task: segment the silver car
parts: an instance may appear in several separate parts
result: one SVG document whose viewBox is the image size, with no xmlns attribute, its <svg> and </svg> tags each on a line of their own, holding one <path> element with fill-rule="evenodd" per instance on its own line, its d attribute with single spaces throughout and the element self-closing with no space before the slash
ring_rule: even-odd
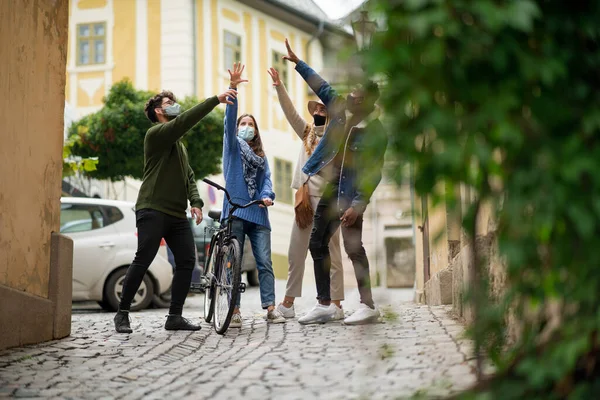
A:
<svg viewBox="0 0 600 400">
<path fill-rule="evenodd" d="M 119 303 L 126 271 L 133 259 L 137 249 L 137 236 L 134 203 L 101 199 L 62 197 L 61 201 L 60 232 L 73 240 L 73 288 L 72 295 L 73 301 L 97 301 L 104 309 L 116 311 Z M 147 308 L 169 291 L 173 274 L 171 266 L 167 259 L 166 244 L 163 239 L 158 253 L 145 276 L 141 285 L 134 298 L 131 307 L 133 311 Z"/>
</svg>

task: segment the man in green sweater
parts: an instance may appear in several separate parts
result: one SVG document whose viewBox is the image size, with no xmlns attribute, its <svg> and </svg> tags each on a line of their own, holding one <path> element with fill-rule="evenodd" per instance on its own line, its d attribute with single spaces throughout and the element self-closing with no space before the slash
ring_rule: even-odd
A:
<svg viewBox="0 0 600 400">
<path fill-rule="evenodd" d="M 193 171 L 189 165 L 187 151 L 179 139 L 220 103 L 233 104 L 228 98 L 236 97 L 236 90 L 227 90 L 224 94 L 212 97 L 182 113 L 174 95 L 168 91 L 164 91 L 151 98 L 146 104 L 145 113 L 151 122 L 156 124 L 147 131 L 144 141 L 144 174 L 136 205 L 136 224 L 138 232 L 138 247 L 135 257 L 126 274 L 119 309 L 114 318 L 115 328 L 118 333 L 131 333 L 129 314 L 131 303 L 141 283 L 146 272 L 157 253 L 163 237 L 174 254 L 176 265 L 172 283 L 172 300 L 165 326 L 166 330 L 200 330 L 199 326 L 182 317 L 182 309 L 189 290 L 195 261 L 194 240 L 186 215 L 188 199 L 191 205 L 191 214 L 198 224 L 203 220 L 202 212 L 203 202 L 199 196 Z"/>
</svg>

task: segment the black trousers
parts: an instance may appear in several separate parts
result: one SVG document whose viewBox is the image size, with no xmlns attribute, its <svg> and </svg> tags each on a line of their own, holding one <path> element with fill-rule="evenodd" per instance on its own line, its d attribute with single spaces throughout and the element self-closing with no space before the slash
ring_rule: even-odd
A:
<svg viewBox="0 0 600 400">
<path fill-rule="evenodd" d="M 314 215 L 314 222 L 310 240 L 309 247 L 314 263 L 314 267 L 317 290 L 317 300 L 331 301 L 330 292 L 330 276 L 331 262 L 328 244 L 332 236 L 341 224 L 340 219 L 342 215 L 338 208 L 337 197 L 337 188 L 330 187 L 324 192 L 331 194 L 322 196 Z M 345 249 L 353 265 L 360 295 L 361 302 L 373 308 L 374 304 L 372 296 L 368 261 L 362 241 L 363 215 L 359 215 L 355 223 L 348 227 L 342 226 L 341 230 Z"/>
<path fill-rule="evenodd" d="M 171 289 L 172 296 L 169 314 L 181 315 L 184 303 L 190 287 L 195 261 L 194 240 L 190 225 L 186 218 L 179 218 L 151 209 L 136 210 L 136 224 L 138 231 L 138 247 L 135 257 L 126 274 L 120 305 L 120 310 L 129 310 L 133 299 L 140 285 L 147 270 L 157 254 L 162 237 L 166 241 L 174 256 L 176 266 Z"/>
</svg>

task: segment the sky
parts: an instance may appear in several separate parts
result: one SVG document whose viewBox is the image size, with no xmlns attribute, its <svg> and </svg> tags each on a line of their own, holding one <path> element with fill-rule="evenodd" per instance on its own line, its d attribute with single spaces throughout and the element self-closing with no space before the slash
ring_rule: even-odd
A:
<svg viewBox="0 0 600 400">
<path fill-rule="evenodd" d="M 335 19 L 340 18 L 346 15 L 357 7 L 366 0 L 313 0 L 330 18 Z"/>
</svg>

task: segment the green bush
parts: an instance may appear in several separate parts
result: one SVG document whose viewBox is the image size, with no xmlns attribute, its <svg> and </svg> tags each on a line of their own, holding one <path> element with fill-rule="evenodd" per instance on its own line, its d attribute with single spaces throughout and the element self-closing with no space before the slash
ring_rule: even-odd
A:
<svg viewBox="0 0 600 400">
<path fill-rule="evenodd" d="M 370 74 L 386 76 L 387 84 L 381 100 L 391 121 L 393 136 L 390 146 L 396 156 L 413 164 L 416 192 L 453 205 L 452 190 L 440 193 L 433 190 L 442 181 L 451 188 L 463 183 L 478 194 L 463 223 L 470 235 L 480 202 L 489 202 L 495 205 L 499 248 L 506 261 L 508 289 L 497 302 L 485 301 L 485 293 L 470 293 L 478 314 L 471 332 L 478 346 L 496 366 L 496 377 L 481 383 L 469 396 L 508 399 L 591 399 L 600 393 L 600 349 L 597 335 L 600 324 L 600 193 L 600 133 L 600 36 L 600 2 L 570 2 L 554 0 L 452 0 L 381 0 L 374 7 L 387 19 L 388 28 L 377 36 L 365 62 Z M 547 339 L 539 335 L 546 325 L 544 310 L 551 302 L 559 305 L 562 322 Z M 516 343 L 506 344 L 506 319 L 509 308 L 526 325 Z M 525 319 L 525 312 L 536 314 L 538 318 Z"/>
<path fill-rule="evenodd" d="M 143 174 L 144 156 L 143 146 L 145 133 L 152 125 L 144 113 L 145 102 L 155 93 L 135 90 L 127 79 L 113 85 L 104 100 L 104 106 L 97 112 L 84 117 L 70 127 L 69 136 L 78 138 L 71 148 L 73 155 L 85 157 L 98 157 L 99 161 L 95 170 L 85 172 L 89 177 L 118 181 L 128 176 L 140 180 Z M 219 172 L 222 153 L 223 127 L 223 112 L 219 109 L 215 109 L 190 130 L 182 139 L 188 150 L 190 164 L 197 179 Z M 183 111 L 198 103 L 195 98 L 186 98 L 180 101 Z"/>
</svg>

